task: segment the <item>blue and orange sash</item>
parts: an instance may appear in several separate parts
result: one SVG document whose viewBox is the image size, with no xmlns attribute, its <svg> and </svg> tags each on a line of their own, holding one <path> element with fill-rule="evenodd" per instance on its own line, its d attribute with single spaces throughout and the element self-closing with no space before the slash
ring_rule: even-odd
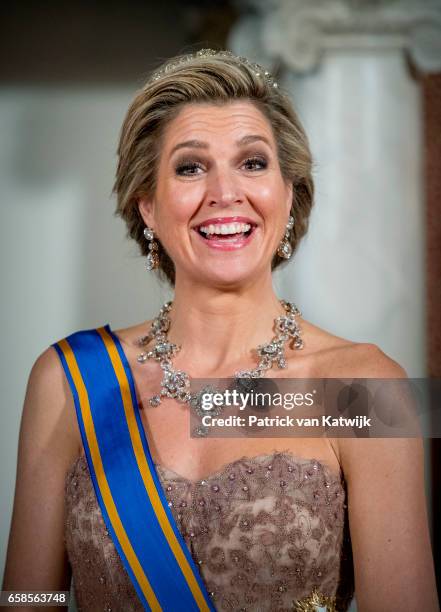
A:
<svg viewBox="0 0 441 612">
<path fill-rule="evenodd" d="M 211 611 L 215 610 L 189 551 L 179 531 L 164 494 L 151 455 L 137 406 L 134 380 L 126 357 L 118 339 L 107 324 L 101 328 L 78 331 L 53 344 L 60 358 L 74 398 L 79 426 L 92 480 L 105 523 L 126 569 L 146 610 L 159 610 Z"/>
</svg>

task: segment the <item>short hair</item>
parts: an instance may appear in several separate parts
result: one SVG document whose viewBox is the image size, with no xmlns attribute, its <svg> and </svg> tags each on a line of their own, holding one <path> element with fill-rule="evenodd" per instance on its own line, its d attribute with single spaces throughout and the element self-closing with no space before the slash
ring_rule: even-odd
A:
<svg viewBox="0 0 441 612">
<path fill-rule="evenodd" d="M 312 160 L 307 137 L 289 97 L 263 68 L 227 51 L 206 51 L 174 57 L 157 70 L 137 93 L 129 108 L 122 126 L 118 148 L 118 161 L 115 183 L 113 189 L 117 196 L 117 205 L 115 215 L 122 217 L 127 224 L 127 236 L 137 241 L 142 255 L 149 254 L 148 243 L 144 236 L 145 224 L 138 209 L 138 198 L 142 196 L 154 197 L 163 132 L 167 124 L 175 118 L 184 105 L 194 103 L 225 104 L 239 100 L 247 100 L 256 105 L 271 124 L 277 146 L 279 163 L 283 179 L 293 184 L 293 201 L 290 214 L 296 219 L 288 239 L 294 253 L 308 228 L 308 220 L 313 203 L 314 187 L 312 176 Z M 175 265 L 162 245 L 158 240 L 159 277 L 175 286 Z M 271 263 L 271 271 L 287 260 L 275 253 Z"/>
</svg>

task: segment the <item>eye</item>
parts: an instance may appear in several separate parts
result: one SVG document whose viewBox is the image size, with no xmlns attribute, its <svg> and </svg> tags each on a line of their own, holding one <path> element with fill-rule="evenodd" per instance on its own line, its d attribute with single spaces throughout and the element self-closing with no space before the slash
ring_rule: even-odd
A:
<svg viewBox="0 0 441 612">
<path fill-rule="evenodd" d="M 268 166 L 267 160 L 263 157 L 258 156 L 254 156 L 246 159 L 243 164 L 243 165 L 247 171 L 248 170 L 254 171 L 264 169 Z"/>
<path fill-rule="evenodd" d="M 184 176 L 192 176 L 197 175 L 204 170 L 203 166 L 200 162 L 192 161 L 187 161 L 189 162 L 184 161 L 177 165 L 175 170 L 177 175 Z"/>
</svg>

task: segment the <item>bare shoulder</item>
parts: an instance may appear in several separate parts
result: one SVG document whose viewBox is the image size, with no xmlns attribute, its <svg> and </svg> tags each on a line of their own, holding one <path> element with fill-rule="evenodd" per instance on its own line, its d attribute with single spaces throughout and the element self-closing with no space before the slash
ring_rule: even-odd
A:
<svg viewBox="0 0 441 612">
<path fill-rule="evenodd" d="M 64 448 L 67 455 L 73 456 L 78 455 L 81 447 L 81 441 L 76 419 L 74 401 L 60 360 L 53 347 L 47 347 L 36 359 L 31 369 L 28 380 L 22 418 L 22 434 L 25 435 L 28 429 L 36 431 L 41 435 L 42 440 L 57 432 L 59 439 L 63 441 L 64 447 L 60 445 L 60 449 Z"/>
<path fill-rule="evenodd" d="M 147 320 L 140 323 L 130 326 L 114 330 L 112 330 L 115 335 L 120 339 L 120 341 L 128 346 L 133 346 L 136 342 L 136 340 L 144 335 L 149 331 L 152 321 L 153 320 Z"/>
<path fill-rule="evenodd" d="M 372 343 L 355 342 L 333 334 L 321 328 L 306 321 L 302 320 L 301 325 L 304 330 L 305 346 L 305 354 L 310 356 L 317 362 L 320 373 L 323 377 L 368 378 L 403 378 L 407 377 L 405 370 L 397 362 L 387 355 L 376 345 Z"/>
<path fill-rule="evenodd" d="M 30 394 L 39 400 L 44 399 L 52 410 L 58 412 L 62 412 L 62 405 L 68 401 L 69 395 L 67 382 L 65 378 L 60 360 L 53 347 L 48 347 L 39 355 L 32 366 L 28 381 L 27 392 L 27 400 Z"/>
<path fill-rule="evenodd" d="M 406 378 L 407 374 L 403 367 L 396 361 L 387 355 L 376 345 L 372 343 L 353 343 L 345 349 L 344 365 L 347 372 L 347 377 L 364 378 Z"/>
<path fill-rule="evenodd" d="M 351 351 L 351 356 L 354 360 L 354 376 L 364 378 L 407 378 L 407 374 L 403 367 L 396 361 L 384 353 L 383 350 L 373 343 L 355 343 Z"/>
</svg>

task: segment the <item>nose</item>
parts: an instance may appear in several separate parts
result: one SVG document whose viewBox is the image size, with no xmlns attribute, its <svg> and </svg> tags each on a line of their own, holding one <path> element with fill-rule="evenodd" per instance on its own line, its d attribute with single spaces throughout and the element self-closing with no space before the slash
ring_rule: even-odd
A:
<svg viewBox="0 0 441 612">
<path fill-rule="evenodd" d="M 208 181 L 206 198 L 209 206 L 215 206 L 226 207 L 238 203 L 242 203 L 244 199 L 238 178 L 234 175 L 234 171 L 227 168 L 216 168 L 211 174 Z"/>
</svg>

